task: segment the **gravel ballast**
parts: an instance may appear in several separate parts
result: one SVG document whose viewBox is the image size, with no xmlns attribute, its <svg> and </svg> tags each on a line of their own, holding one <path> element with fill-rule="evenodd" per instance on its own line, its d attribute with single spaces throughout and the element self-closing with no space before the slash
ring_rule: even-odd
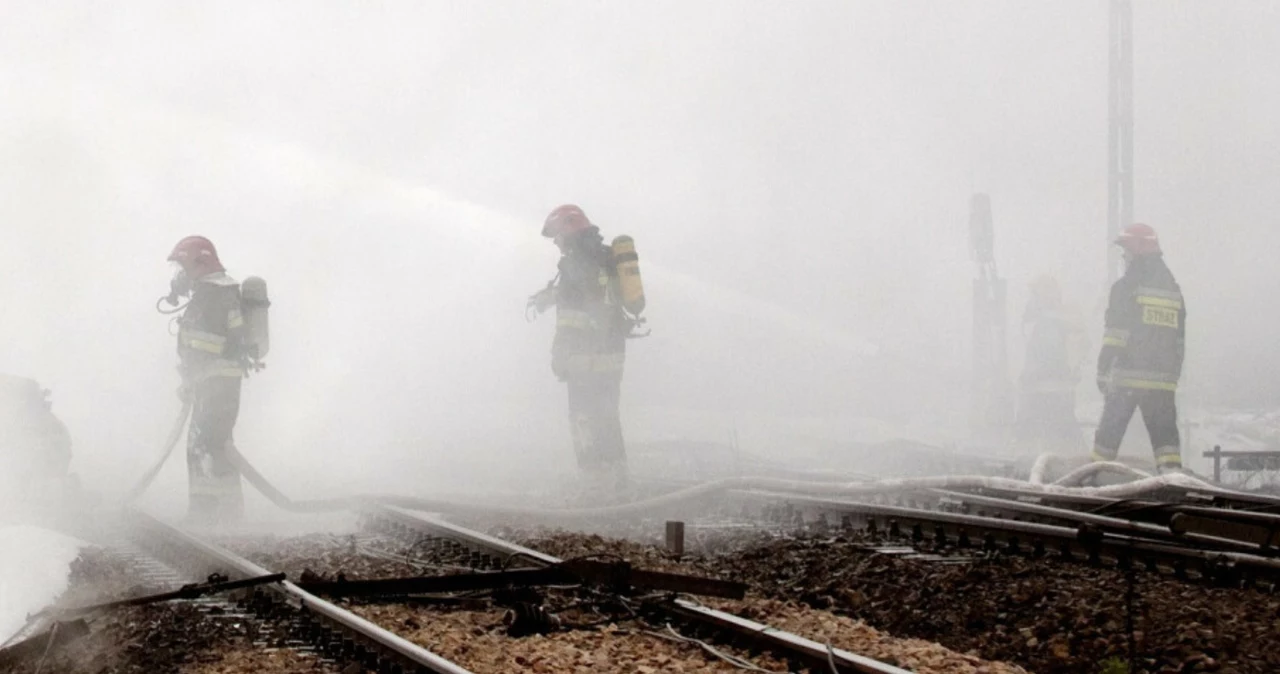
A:
<svg viewBox="0 0 1280 674">
<path fill-rule="evenodd" d="M 70 643 L 36 653 L 7 670 L 6 674 L 145 674 L 235 674 L 259 672 L 270 674 L 297 674 L 302 672 L 324 674 L 360 674 L 363 670 L 350 672 L 308 654 L 288 649 L 267 649 L 253 642 L 274 637 L 260 634 L 257 620 L 234 617 L 231 610 L 182 600 L 113 610 L 87 619 L 88 634 Z M 113 553 L 98 547 L 86 547 L 71 567 L 68 588 L 57 602 L 61 607 L 86 605 L 173 589 L 143 586 L 136 570 Z"/>
<path fill-rule="evenodd" d="M 665 628 L 627 619 L 595 627 L 554 631 L 548 634 L 514 638 L 507 635 L 503 620 L 504 608 L 469 610 L 432 605 L 399 604 L 355 605 L 351 609 L 381 626 L 479 674 L 510 671 L 583 672 L 704 672 L 741 671 L 702 647 L 665 632 Z M 859 621 L 802 603 L 752 596 L 744 601 L 708 600 L 706 605 L 837 647 L 926 674 L 1021 674 L 1023 669 L 951 650 L 931 641 L 895 638 Z M 380 571 L 413 576 L 411 568 L 383 566 L 366 555 L 370 547 L 354 538 L 312 537 L 223 542 L 272 568 L 302 569 L 331 577 L 340 573 L 349 579 L 378 577 Z M 595 556 L 626 559 L 641 568 L 720 576 L 704 564 L 676 560 L 655 547 L 599 536 L 557 532 L 532 534 L 515 541 L 560 557 Z M 742 658 L 767 671 L 787 671 L 786 665 L 767 655 L 750 655 L 738 649 L 715 646 L 717 651 Z M 442 560 L 431 559 L 428 550 L 395 549 L 427 566 Z M 567 599 L 553 591 L 547 594 L 548 605 L 565 604 Z M 747 532 L 745 540 L 752 544 L 772 539 Z M 376 547 L 383 550 L 395 547 L 384 539 Z M 520 537 L 518 532 L 505 531 L 509 537 Z"/>
<path fill-rule="evenodd" d="M 861 621 L 895 636 L 918 638 L 990 660 L 1013 663 L 1040 674 L 1071 674 L 1102 671 L 1103 663 L 1128 662 L 1131 636 L 1138 666 L 1133 673 L 1216 672 L 1271 674 L 1280 670 L 1280 597 L 1258 589 L 1212 587 L 1146 571 L 1127 572 L 1110 566 L 1002 555 L 956 555 L 954 550 L 945 550 L 949 563 L 874 552 L 885 545 L 860 532 L 837 536 L 740 534 L 738 541 L 722 544 L 717 554 L 676 560 L 659 547 L 597 536 L 545 531 L 505 532 L 524 544 L 562 557 L 605 551 L 652 566 L 749 582 L 754 596 L 810 607 Z M 1133 579 L 1132 614 L 1126 597 Z M 1134 628 L 1131 635 L 1126 623 L 1131 616 Z"/>
<path fill-rule="evenodd" d="M 1056 560 L 1001 556 L 976 559 L 970 564 L 944 564 L 867 552 L 860 543 L 836 538 L 785 539 L 700 563 L 702 569 L 748 582 L 765 596 L 790 599 L 864 620 L 891 633 L 937 641 L 960 651 L 977 653 L 987 658 L 1015 662 L 1042 674 L 1068 674 L 1097 671 L 1099 663 L 1112 659 L 1128 660 L 1127 591 L 1133 578 L 1133 638 L 1140 670 L 1152 672 L 1221 672 L 1270 674 L 1280 670 L 1280 597 L 1260 590 L 1210 587 L 1142 571 L 1132 572 Z"/>
</svg>

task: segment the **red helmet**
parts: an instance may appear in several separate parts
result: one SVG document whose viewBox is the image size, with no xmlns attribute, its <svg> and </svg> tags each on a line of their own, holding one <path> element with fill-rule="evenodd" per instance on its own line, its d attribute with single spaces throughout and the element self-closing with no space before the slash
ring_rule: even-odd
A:
<svg viewBox="0 0 1280 674">
<path fill-rule="evenodd" d="M 1114 243 L 1120 246 L 1133 255 L 1145 255 L 1160 254 L 1161 250 L 1158 238 L 1154 229 L 1148 225 L 1139 223 L 1130 225 L 1124 229 Z"/>
<path fill-rule="evenodd" d="M 547 217 L 541 232 L 544 237 L 553 238 L 587 229 L 592 225 L 581 208 L 575 205 L 570 204 L 560 206 L 552 211 Z"/>
<path fill-rule="evenodd" d="M 177 243 L 168 257 L 168 261 L 179 263 L 194 279 L 206 274 L 225 271 L 219 259 L 214 245 L 207 238 L 200 236 L 189 236 L 184 238 Z"/>
</svg>

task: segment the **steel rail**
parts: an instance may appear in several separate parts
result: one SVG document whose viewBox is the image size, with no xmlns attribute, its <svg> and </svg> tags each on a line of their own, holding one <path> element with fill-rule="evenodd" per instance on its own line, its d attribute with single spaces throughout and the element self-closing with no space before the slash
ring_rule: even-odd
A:
<svg viewBox="0 0 1280 674">
<path fill-rule="evenodd" d="M 750 620 L 683 600 L 677 600 L 665 611 L 678 621 L 700 628 L 710 627 L 734 635 L 738 638 L 753 641 L 764 647 L 800 660 L 813 671 L 828 671 L 833 668 L 837 673 L 852 672 L 867 674 L 889 674 L 904 673 L 902 669 L 876 660 L 827 645 Z"/>
<path fill-rule="evenodd" d="M 1229 524 L 1245 524 L 1261 527 L 1280 526 L 1280 515 L 1258 510 L 1206 505 L 1203 499 L 1187 501 L 1155 501 L 1147 499 L 1112 499 L 1089 495 L 1051 494 L 1027 490 L 982 488 L 973 492 L 958 492 L 975 496 L 983 496 L 1016 506 L 993 506 L 994 510 L 1015 511 L 1022 505 L 1050 507 L 1058 511 L 1066 511 L 1122 519 L 1136 523 L 1146 523 L 1168 528 L 1172 533 L 1198 533 L 1261 544 L 1265 550 L 1268 538 L 1259 536 L 1256 532 L 1243 532 Z M 1179 513 L 1229 523 L 1227 526 L 1197 525 L 1194 520 L 1183 519 L 1179 524 Z"/>
<path fill-rule="evenodd" d="M 311 627 L 309 637 L 328 653 L 359 661 L 383 674 L 471 674 L 467 670 L 352 613 L 302 590 L 292 583 L 287 581 L 253 588 L 251 606 L 265 613 L 294 613 L 301 617 L 303 623 Z M 139 511 L 129 511 L 126 516 L 128 532 L 139 546 L 155 555 L 159 559 L 197 575 L 219 572 L 235 580 L 271 574 L 267 569 Z"/>
<path fill-rule="evenodd" d="M 1187 496 L 1187 501 L 1209 502 L 1221 507 L 1233 508 L 1258 512 L 1275 512 L 1280 511 L 1280 496 L 1254 493 L 1232 492 L 1225 493 L 1192 491 L 1188 489 Z"/>
<path fill-rule="evenodd" d="M 1051 494 L 1028 490 L 983 488 L 974 492 L 958 492 L 977 502 L 979 496 L 996 501 L 986 501 L 994 510 L 1030 512 L 1037 506 L 1053 508 L 1058 511 L 1068 511 L 1161 526 L 1178 535 L 1187 534 L 1190 541 L 1198 534 L 1213 538 L 1242 541 L 1259 546 L 1259 552 L 1273 554 L 1280 549 L 1280 517 L 1268 503 L 1269 497 L 1244 494 L 1240 497 L 1250 501 L 1223 499 L 1220 495 L 1212 496 L 1199 492 L 1181 492 L 1178 500 L 1169 502 L 1146 499 L 1110 499 L 1096 496 Z"/>
<path fill-rule="evenodd" d="M 1054 493 L 1030 489 L 1021 489 L 1001 487 L 983 487 L 973 491 L 972 493 L 996 496 L 1004 499 L 1030 503 L 1045 504 L 1052 504 L 1056 507 L 1076 508 L 1089 510 L 1117 503 L 1116 499 L 1092 495 Z"/>
<path fill-rule="evenodd" d="M 1182 514 L 1251 524 L 1262 527 L 1273 527 L 1280 528 L 1280 514 L 1227 508 L 1210 508 L 1199 506 L 1193 506 L 1173 505 L 1166 509 L 1174 515 Z"/>
<path fill-rule="evenodd" d="M 939 498 L 939 505 L 958 504 L 969 504 L 976 506 L 977 516 L 985 516 L 990 512 L 994 512 L 1071 523 L 1077 525 L 1090 525 L 1107 531 L 1176 544 L 1256 554 L 1263 553 L 1265 549 L 1258 543 L 1188 531 L 1177 531 L 1151 523 L 1134 521 L 1117 517 L 979 495 L 946 490 L 932 490 Z"/>
<path fill-rule="evenodd" d="M 380 523 L 393 533 L 420 532 L 456 542 L 499 563 L 489 565 L 501 567 L 523 558 L 535 566 L 551 566 L 562 562 L 558 558 L 470 529 L 453 524 L 439 517 L 417 512 L 397 506 L 372 503 L 365 503 L 359 507 L 358 512 L 367 522 Z"/>
<path fill-rule="evenodd" d="M 1150 492 L 1140 499 L 1116 499 L 1092 495 L 1051 493 L 1036 490 L 999 487 L 983 487 L 977 492 L 1042 503 L 1052 503 L 1085 508 L 1105 507 L 1111 504 L 1138 501 L 1161 503 L 1170 505 L 1206 506 L 1244 510 L 1256 512 L 1280 512 L 1280 496 L 1220 490 L 1208 490 L 1185 487 L 1167 486 L 1153 494 L 1164 498 L 1153 498 Z"/>
<path fill-rule="evenodd" d="M 981 538 L 984 547 L 996 549 L 996 535 L 1007 536 L 1008 547 L 1018 551 L 1024 543 L 1032 543 L 1035 554 L 1043 554 L 1054 547 L 1066 558 L 1074 558 L 1077 550 L 1096 562 L 1104 551 L 1120 562 L 1144 557 L 1173 563 L 1175 572 L 1182 574 L 1187 563 L 1199 564 L 1202 575 L 1219 580 L 1232 579 L 1235 572 L 1244 571 L 1271 578 L 1280 578 L 1280 560 L 1246 553 L 1201 549 L 1100 531 L 1085 525 L 1078 528 L 895 506 L 762 491 L 738 491 L 736 495 L 772 503 L 785 502 L 813 511 L 860 517 L 873 527 L 877 520 L 886 520 L 892 535 L 901 532 L 901 526 L 910 527 L 912 537 L 918 540 L 926 539 L 925 528 L 929 527 L 936 542 L 944 543 L 954 541 L 963 546 L 972 542 L 972 537 Z M 1054 546 L 1044 545 L 1045 541 L 1053 542 Z"/>
<path fill-rule="evenodd" d="M 730 642 L 747 641 L 759 648 L 773 652 L 803 665 L 811 670 L 841 674 L 908 674 L 906 670 L 859 655 L 830 647 L 772 627 L 682 600 L 659 608 L 669 620 L 722 635 L 731 635 Z M 548 566 L 561 563 L 561 559 L 446 522 L 438 517 L 388 505 L 365 503 L 359 509 L 366 522 L 394 533 L 426 535 L 455 541 L 493 558 L 504 560 L 526 560 L 535 566 Z"/>
</svg>

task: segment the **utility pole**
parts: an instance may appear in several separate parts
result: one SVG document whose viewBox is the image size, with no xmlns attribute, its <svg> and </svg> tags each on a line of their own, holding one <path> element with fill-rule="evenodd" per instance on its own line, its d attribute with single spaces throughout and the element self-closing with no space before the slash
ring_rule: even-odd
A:
<svg viewBox="0 0 1280 674">
<path fill-rule="evenodd" d="M 1134 184 L 1133 149 L 1134 117 L 1133 13 L 1132 0 L 1110 0 L 1109 41 L 1109 142 L 1108 169 L 1108 237 L 1107 290 L 1123 272 L 1119 247 L 1110 244 L 1117 238 L 1121 229 L 1133 223 Z M 1182 415 L 1183 432 L 1181 438 L 1183 451 L 1189 447 L 1192 427 L 1189 413 Z M 1184 391 L 1188 377 L 1184 368 Z"/>
<path fill-rule="evenodd" d="M 1108 242 L 1107 283 L 1108 289 L 1123 271 L 1119 249 L 1111 244 L 1123 228 L 1133 223 L 1133 96 L 1132 0 L 1110 0 L 1109 45 L 1109 133 L 1108 178 Z"/>
<path fill-rule="evenodd" d="M 971 252 L 977 267 L 977 274 L 973 286 L 973 361 L 970 422 L 975 439 L 984 442 L 1000 442 L 1012 419 L 1012 394 L 1007 372 L 1006 305 L 1006 282 L 999 276 L 994 253 L 994 229 L 991 201 L 987 194 L 975 194 L 971 196 L 969 224 Z"/>
</svg>

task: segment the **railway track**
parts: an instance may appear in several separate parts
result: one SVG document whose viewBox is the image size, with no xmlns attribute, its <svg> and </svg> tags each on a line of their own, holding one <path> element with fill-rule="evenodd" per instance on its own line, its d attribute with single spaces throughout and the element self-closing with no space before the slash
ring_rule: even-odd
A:
<svg viewBox="0 0 1280 674">
<path fill-rule="evenodd" d="M 658 607 L 663 618 L 711 641 L 771 652 L 790 663 L 793 669 L 844 674 L 901 674 L 906 670 L 826 645 L 755 622 L 684 600 L 676 599 Z M 481 568 L 546 568 L 562 564 L 564 560 L 491 536 L 452 524 L 440 518 L 392 506 L 368 504 L 360 512 L 368 527 L 428 544 L 465 550 Z"/>
<path fill-rule="evenodd" d="M 1229 586 L 1244 585 L 1274 589 L 1280 582 L 1280 515 L 1272 514 L 1269 499 L 1203 497 L 1193 492 L 1174 490 L 1182 499 L 1173 501 L 1108 499 L 1093 496 L 1048 494 L 1030 490 L 979 490 L 972 492 L 925 489 L 902 493 L 850 499 L 754 490 L 736 490 L 731 495 L 764 511 L 767 519 L 850 530 L 861 528 L 873 534 L 929 547 L 1029 555 L 1034 557 L 1053 556 L 1070 561 L 1140 566 L 1181 578 Z"/>
<path fill-rule="evenodd" d="M 1271 497 L 1168 489 L 1137 499 L 1111 499 L 1081 494 L 1051 494 L 1031 489 L 914 489 L 892 494 L 864 494 L 852 499 L 753 489 L 731 489 L 727 495 L 747 509 L 760 508 L 773 520 L 848 529 L 860 528 L 916 547 L 950 554 L 959 549 L 1041 556 L 1148 569 L 1223 586 L 1250 586 L 1273 591 L 1280 580 L 1280 501 Z M 195 601 L 207 611 L 235 619 L 250 616 L 267 626 L 257 643 L 306 651 L 329 663 L 382 673 L 431 672 L 461 674 L 470 670 L 430 650 L 432 642 L 407 638 L 393 625 L 321 597 L 289 580 L 258 585 Z M 704 640 L 749 653 L 768 653 L 795 670 L 894 674 L 902 669 L 687 600 L 668 598 L 644 604 L 649 624 L 666 624 L 706 647 Z M 354 504 L 367 530 L 389 539 L 411 542 L 437 562 L 437 570 L 498 571 L 548 571 L 570 562 L 404 507 L 366 501 Z M 127 511 L 121 526 L 128 553 L 155 586 L 216 575 L 224 581 L 245 582 L 271 575 L 273 570 L 140 512 Z"/>
<path fill-rule="evenodd" d="M 372 671 L 381 674 L 437 673 L 442 674 L 470 674 L 470 670 L 404 637 L 391 628 L 307 591 L 291 580 L 274 580 L 191 601 L 226 621 L 255 621 L 259 626 L 254 646 L 265 648 L 287 648 L 305 652 L 334 666 L 333 671 Z M 687 644 L 699 644 L 720 657 L 726 657 L 708 646 L 711 642 L 741 653 L 768 652 L 795 671 L 873 674 L 902 674 L 905 670 L 685 600 L 673 599 L 658 603 L 652 621 L 681 631 L 670 633 Z M 218 545 L 139 511 L 128 511 L 117 530 L 115 549 L 124 551 L 148 587 L 174 587 L 207 578 L 232 585 L 282 575 Z M 430 557 L 455 569 L 486 570 L 551 569 L 565 561 L 434 517 L 394 507 L 368 504 L 360 511 L 368 528 L 414 543 L 419 550 L 431 551 Z M 52 639 L 43 642 L 39 633 L 29 641 L 47 653 Z M 737 658 L 741 666 L 750 661 Z"/>
<path fill-rule="evenodd" d="M 299 587 L 249 560 L 144 513 L 129 510 L 104 534 L 94 537 L 111 555 L 127 559 L 132 580 L 150 588 L 184 588 L 155 598 L 165 602 L 178 599 L 187 607 L 197 610 L 177 613 L 173 618 L 234 623 L 241 629 L 245 623 L 253 623 L 253 648 L 266 652 L 284 649 L 305 653 L 334 672 L 371 671 L 380 674 L 472 674 L 466 669 Z M 95 619 L 125 606 L 148 602 L 144 597 L 105 603 L 91 610 L 60 607 L 46 619 L 30 623 L 23 636 L 0 653 L 1 669 L 7 671 L 25 664 L 36 667 L 33 671 L 49 671 L 41 666 L 54 647 L 71 643 L 68 626 L 76 625 L 76 638 L 87 637 L 90 631 L 79 618 Z M 236 588 L 213 596 L 199 597 L 192 589 L 196 582 L 206 579 L 217 587 Z M 185 649 L 187 643 L 168 643 L 173 649 Z M 178 655 L 176 662 L 188 661 L 186 655 Z M 32 659 L 39 659 L 39 666 L 29 664 Z"/>
<path fill-rule="evenodd" d="M 380 674 L 469 674 L 467 670 L 330 602 L 306 592 L 289 580 L 246 590 L 234 598 L 255 614 L 267 619 L 288 623 L 295 638 L 313 645 L 319 652 L 332 659 L 359 664 Z M 127 530 L 137 546 L 163 562 L 198 577 L 210 574 L 220 574 L 234 580 L 271 575 L 270 571 L 244 558 L 143 513 L 131 512 L 126 515 Z"/>
<path fill-rule="evenodd" d="M 220 592 L 199 591 L 195 588 L 229 588 L 234 584 L 213 585 L 201 578 L 191 576 L 157 560 L 123 536 L 98 537 L 91 556 L 76 561 L 80 567 L 60 603 L 28 618 L 27 624 L 7 641 L 5 646 L 22 645 L 0 652 L 0 671 L 9 671 L 34 651 L 43 654 L 57 646 L 71 643 L 90 634 L 86 620 L 96 619 L 113 610 L 131 607 L 149 607 L 160 602 L 151 600 L 166 593 L 180 602 L 185 616 L 219 632 L 239 631 L 259 645 L 274 644 L 284 645 L 286 634 L 270 625 L 257 623 L 252 616 Z M 103 598 L 131 595 L 127 598 L 104 602 Z M 144 591 L 151 596 L 135 596 Z"/>
</svg>

